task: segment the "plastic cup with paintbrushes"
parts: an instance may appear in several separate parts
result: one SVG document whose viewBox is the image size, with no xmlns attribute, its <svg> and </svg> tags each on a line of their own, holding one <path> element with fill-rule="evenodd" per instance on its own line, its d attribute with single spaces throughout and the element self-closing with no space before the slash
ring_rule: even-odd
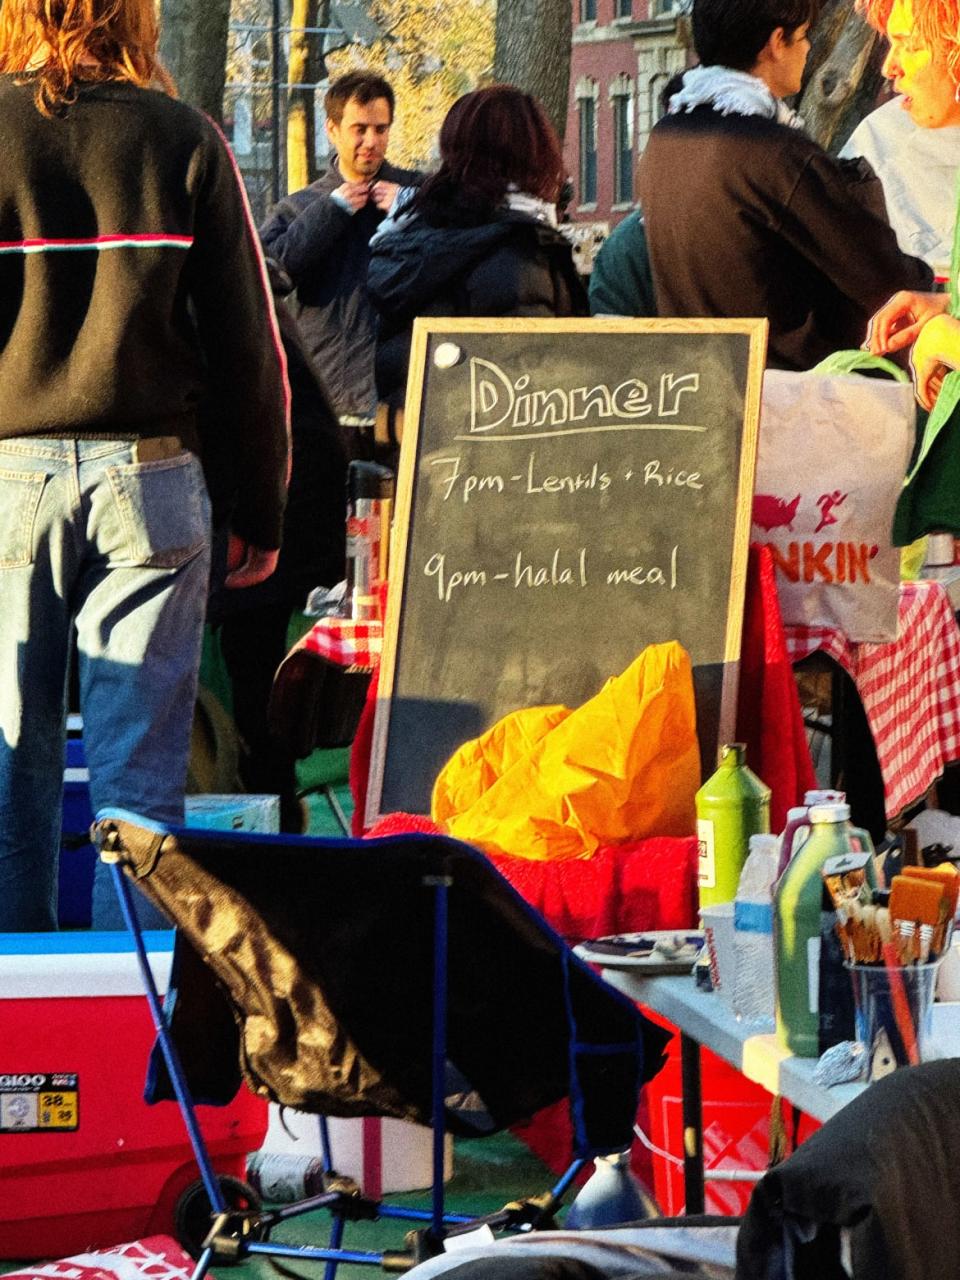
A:
<svg viewBox="0 0 960 1280">
<path fill-rule="evenodd" d="M 887 1035 L 895 1064 L 915 1065 L 922 1060 L 924 1043 L 929 1033 L 937 967 L 942 954 L 942 938 L 936 936 L 945 925 L 950 906 L 952 889 L 942 879 L 903 874 L 892 879 L 888 909 L 892 936 L 881 941 L 882 969 L 873 974 L 854 973 L 855 992 L 858 1002 L 858 1030 L 862 1028 L 861 1038 L 872 1048 L 879 1034 Z M 893 1028 L 886 1016 L 888 1010 L 892 1013 Z M 934 952 L 934 937 L 940 944 Z"/>
<path fill-rule="evenodd" d="M 899 1065 L 919 1063 L 931 1022 L 932 1001 L 937 968 L 949 945 L 960 885 L 960 879 L 951 867 L 931 869 L 911 868 L 893 879 L 889 892 L 870 888 L 864 869 L 853 855 L 825 862 L 822 876 L 836 912 L 836 925 L 854 986 L 857 1033 L 868 1049 L 873 1077 Z"/>
</svg>

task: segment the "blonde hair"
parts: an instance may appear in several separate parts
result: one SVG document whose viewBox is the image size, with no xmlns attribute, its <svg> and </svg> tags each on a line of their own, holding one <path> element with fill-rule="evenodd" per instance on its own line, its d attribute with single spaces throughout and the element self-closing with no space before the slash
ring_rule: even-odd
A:
<svg viewBox="0 0 960 1280">
<path fill-rule="evenodd" d="M 954 86 L 960 87 L 960 0 L 912 0 L 914 19 L 914 31 L 919 43 L 945 62 L 950 80 Z M 881 32 L 885 32 L 894 0 L 858 0 L 857 7 L 869 23 Z"/>
<path fill-rule="evenodd" d="M 75 98 L 79 82 L 127 81 L 141 87 L 156 86 L 175 96 L 175 85 L 158 58 L 159 29 L 153 0 L 0 0 L 0 72 L 29 74 L 36 88 L 36 105 L 47 116 Z"/>
</svg>

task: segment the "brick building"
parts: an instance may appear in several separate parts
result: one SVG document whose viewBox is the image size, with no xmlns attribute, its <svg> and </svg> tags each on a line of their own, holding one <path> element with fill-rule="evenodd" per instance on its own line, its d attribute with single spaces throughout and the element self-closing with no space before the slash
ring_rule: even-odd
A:
<svg viewBox="0 0 960 1280">
<path fill-rule="evenodd" d="M 634 207 L 636 164 L 650 131 L 660 114 L 659 97 L 668 79 L 689 64 L 683 0 L 573 0 L 573 29 L 570 90 L 565 146 L 566 168 L 573 182 L 574 196 L 568 212 L 574 222 L 615 225 Z"/>
</svg>

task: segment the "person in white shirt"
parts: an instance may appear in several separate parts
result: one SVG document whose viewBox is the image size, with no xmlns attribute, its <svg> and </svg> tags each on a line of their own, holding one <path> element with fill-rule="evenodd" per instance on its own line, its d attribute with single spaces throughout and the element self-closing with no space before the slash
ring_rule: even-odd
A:
<svg viewBox="0 0 960 1280">
<path fill-rule="evenodd" d="M 861 121 L 841 151 L 841 158 L 863 157 L 871 164 L 882 184 L 890 223 L 904 252 L 924 259 L 941 280 L 948 274 L 956 210 L 956 192 L 960 160 L 960 123 L 937 128 L 923 127 L 904 109 L 902 97 L 898 96 L 885 103 Z"/>
</svg>

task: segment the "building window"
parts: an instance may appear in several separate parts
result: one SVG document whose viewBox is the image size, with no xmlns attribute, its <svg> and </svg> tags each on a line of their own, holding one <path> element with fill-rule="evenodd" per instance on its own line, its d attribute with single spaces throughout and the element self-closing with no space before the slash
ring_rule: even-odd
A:
<svg viewBox="0 0 960 1280">
<path fill-rule="evenodd" d="M 613 119 L 613 200 L 615 204 L 632 203 L 634 193 L 633 174 L 634 165 L 633 148 L 633 97 L 627 93 L 618 93 L 612 97 Z"/>
<path fill-rule="evenodd" d="M 583 22 L 595 21 L 597 17 L 597 9 L 596 0 L 580 0 L 580 21 Z"/>
<path fill-rule="evenodd" d="M 580 204 L 596 204 L 597 196 L 597 153 L 596 104 L 594 98 L 582 98 L 579 104 L 580 180 Z"/>
<path fill-rule="evenodd" d="M 672 77 L 662 74 L 652 78 L 649 85 L 650 105 L 649 112 L 652 123 L 656 123 L 667 113 L 668 103 L 664 101 L 664 90 Z"/>
<path fill-rule="evenodd" d="M 632 18 L 632 6 L 633 0 L 615 0 L 614 7 L 614 15 L 615 19 Z"/>
</svg>

